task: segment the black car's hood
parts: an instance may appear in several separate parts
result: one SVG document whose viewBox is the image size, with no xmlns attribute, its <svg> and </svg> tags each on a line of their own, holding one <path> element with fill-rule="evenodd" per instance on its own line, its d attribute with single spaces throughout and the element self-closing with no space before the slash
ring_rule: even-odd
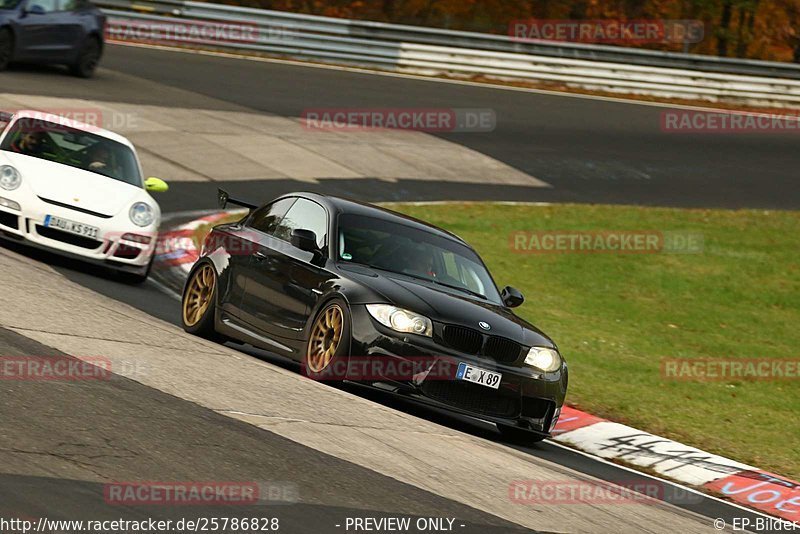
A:
<svg viewBox="0 0 800 534">
<path fill-rule="evenodd" d="M 538 346 L 555 347 L 551 339 L 534 326 L 520 318 L 503 306 L 479 299 L 463 293 L 417 279 L 371 269 L 357 265 L 342 266 L 342 271 L 349 278 L 372 292 L 372 298 L 361 298 L 359 304 L 382 302 L 422 314 L 437 322 L 460 325 L 480 331 L 479 322 L 489 323 L 491 328 L 486 334 L 502 336 L 528 346 Z"/>
</svg>

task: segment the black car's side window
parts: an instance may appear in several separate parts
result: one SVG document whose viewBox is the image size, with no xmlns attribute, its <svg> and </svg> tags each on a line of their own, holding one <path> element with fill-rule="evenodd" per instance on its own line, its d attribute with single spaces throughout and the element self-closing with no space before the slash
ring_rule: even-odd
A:
<svg viewBox="0 0 800 534">
<path fill-rule="evenodd" d="M 31 0 L 28 4 L 27 8 L 29 11 L 36 7 L 40 8 L 42 13 L 53 13 L 58 11 L 58 0 Z"/>
<path fill-rule="evenodd" d="M 301 198 L 290 208 L 274 233 L 275 237 L 290 242 L 292 231 L 296 229 L 301 229 L 313 231 L 317 238 L 317 244 L 321 250 L 325 246 L 328 229 L 328 220 L 326 210 L 320 205 L 314 202 Z"/>
<path fill-rule="evenodd" d="M 270 235 L 273 235 L 283 217 L 298 199 L 293 197 L 279 200 L 261 208 L 254 213 L 248 222 L 248 226 Z"/>
<path fill-rule="evenodd" d="M 78 11 L 88 9 L 91 5 L 88 0 L 60 0 L 60 9 L 63 11 Z"/>
</svg>

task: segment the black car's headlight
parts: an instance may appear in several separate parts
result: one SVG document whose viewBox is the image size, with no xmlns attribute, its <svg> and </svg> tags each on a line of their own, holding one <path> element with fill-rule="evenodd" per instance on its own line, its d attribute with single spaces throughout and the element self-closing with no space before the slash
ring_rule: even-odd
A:
<svg viewBox="0 0 800 534">
<path fill-rule="evenodd" d="M 403 333 L 408 333 L 432 337 L 433 329 L 431 320 L 426 317 L 407 310 L 384 304 L 368 304 L 366 307 L 371 316 L 381 324 L 393 330 Z"/>
<path fill-rule="evenodd" d="M 553 372 L 559 369 L 562 364 L 562 359 L 558 351 L 549 348 L 541 347 L 532 347 L 529 351 L 525 359 L 525 363 L 543 372 Z"/>
</svg>

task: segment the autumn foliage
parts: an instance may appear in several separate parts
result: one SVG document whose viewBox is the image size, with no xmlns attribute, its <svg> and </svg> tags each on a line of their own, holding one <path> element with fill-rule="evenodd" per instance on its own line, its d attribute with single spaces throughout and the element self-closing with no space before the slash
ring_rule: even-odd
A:
<svg viewBox="0 0 800 534">
<path fill-rule="evenodd" d="M 224 3 L 318 15 L 418 25 L 472 31 L 506 34 L 511 21 L 528 18 L 545 19 L 606 19 L 623 20 L 646 19 L 691 19 L 703 21 L 705 27 L 705 37 L 701 42 L 684 45 L 678 43 L 642 45 L 651 48 L 731 57 L 800 62 L 800 0 L 521 0 L 223 0 Z"/>
</svg>

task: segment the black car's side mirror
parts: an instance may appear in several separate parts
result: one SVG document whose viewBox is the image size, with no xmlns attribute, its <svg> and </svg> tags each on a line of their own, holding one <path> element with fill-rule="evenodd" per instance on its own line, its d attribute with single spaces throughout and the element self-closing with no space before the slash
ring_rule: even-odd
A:
<svg viewBox="0 0 800 534">
<path fill-rule="evenodd" d="M 506 286 L 502 291 L 501 296 L 504 303 L 508 308 L 514 308 L 520 306 L 524 301 L 524 297 L 520 291 L 510 286 Z"/>
<path fill-rule="evenodd" d="M 303 251 L 317 253 L 320 251 L 317 245 L 317 237 L 313 231 L 302 229 L 296 229 L 292 231 L 291 238 L 291 244 L 295 247 Z"/>
</svg>

